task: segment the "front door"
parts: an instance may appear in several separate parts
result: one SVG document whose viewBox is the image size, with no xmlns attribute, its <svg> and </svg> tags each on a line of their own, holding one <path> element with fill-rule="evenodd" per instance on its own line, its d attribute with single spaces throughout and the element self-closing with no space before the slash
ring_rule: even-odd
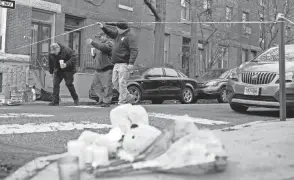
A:
<svg viewBox="0 0 294 180">
<path fill-rule="evenodd" d="M 50 41 L 51 35 L 51 25 L 47 24 L 44 24 L 40 22 L 36 23 L 32 23 L 31 29 L 32 39 L 31 54 L 32 62 L 32 66 L 41 68 L 48 69 L 49 63 L 49 58 L 51 39 Z"/>
<path fill-rule="evenodd" d="M 160 89 L 163 85 L 163 69 L 161 68 L 153 68 L 149 70 L 144 74 L 149 76 L 147 77 L 145 77 L 142 82 L 142 88 L 143 92 L 142 92 L 144 97 L 157 97 L 161 95 L 160 93 Z"/>
<path fill-rule="evenodd" d="M 70 32 L 74 29 L 66 29 L 65 32 L 69 34 L 64 35 L 66 36 L 66 42 L 69 48 L 70 48 L 75 51 L 75 52 L 78 56 L 78 59 L 77 66 L 80 66 L 80 51 L 81 47 L 80 49 L 81 43 L 81 31 L 78 31 Z M 71 33 L 68 33 L 69 32 Z"/>
<path fill-rule="evenodd" d="M 183 88 L 182 87 L 182 82 L 177 71 L 173 69 L 169 68 L 164 68 L 164 75 L 165 83 L 161 90 L 163 92 L 164 96 L 170 97 L 174 97 L 180 95 Z"/>
</svg>

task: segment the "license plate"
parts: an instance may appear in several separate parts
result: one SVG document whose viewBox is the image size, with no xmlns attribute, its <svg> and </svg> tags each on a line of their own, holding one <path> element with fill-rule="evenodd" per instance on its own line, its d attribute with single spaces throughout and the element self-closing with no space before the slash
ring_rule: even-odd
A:
<svg viewBox="0 0 294 180">
<path fill-rule="evenodd" d="M 258 96 L 259 94 L 259 88 L 245 87 L 244 91 L 244 95 Z"/>
</svg>

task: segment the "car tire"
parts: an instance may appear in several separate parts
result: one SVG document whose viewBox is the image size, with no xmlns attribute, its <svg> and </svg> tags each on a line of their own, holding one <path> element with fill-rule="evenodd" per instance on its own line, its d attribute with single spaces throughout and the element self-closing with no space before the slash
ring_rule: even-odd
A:
<svg viewBox="0 0 294 180">
<path fill-rule="evenodd" d="M 160 99 L 153 100 L 155 99 L 151 100 L 152 104 L 161 104 L 165 101 Z"/>
<path fill-rule="evenodd" d="M 230 106 L 233 111 L 240 113 L 246 113 L 246 111 L 247 111 L 249 107 L 241 105 L 240 104 L 230 103 Z"/>
<path fill-rule="evenodd" d="M 222 87 L 220 90 L 220 95 L 217 99 L 219 103 L 227 103 L 228 102 L 228 98 L 226 92 L 226 87 Z"/>
<path fill-rule="evenodd" d="M 135 96 L 136 96 L 136 98 L 134 102 L 134 104 L 138 104 L 141 100 L 142 99 L 142 95 L 141 91 L 137 86 L 133 85 L 129 86 L 128 89 L 129 93 Z"/>
<path fill-rule="evenodd" d="M 191 88 L 187 87 L 185 88 L 184 88 L 181 94 L 180 102 L 183 104 L 188 104 L 193 103 L 195 98 L 194 95 L 193 90 Z"/>
</svg>

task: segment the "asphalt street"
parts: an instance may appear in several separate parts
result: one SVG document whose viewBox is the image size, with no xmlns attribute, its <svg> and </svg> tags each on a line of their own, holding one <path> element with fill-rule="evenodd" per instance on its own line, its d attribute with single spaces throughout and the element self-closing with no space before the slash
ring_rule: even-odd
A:
<svg viewBox="0 0 294 180">
<path fill-rule="evenodd" d="M 110 124 L 109 115 L 111 108 L 101 108 L 97 106 L 82 106 L 76 107 L 68 106 L 50 107 L 38 104 L 39 105 L 28 105 L 9 107 L 4 106 L 0 107 L 0 179 L 36 157 L 59 153 L 66 151 L 66 143 L 70 140 L 78 138 L 82 131 L 89 130 L 101 133 L 107 133 Z M 173 104 L 164 104 L 162 105 L 144 105 L 149 115 L 151 124 L 161 129 L 163 128 L 174 119 L 187 120 L 187 116 L 189 121 L 195 122 L 198 127 L 202 129 L 215 129 L 244 124 L 255 121 L 265 121 L 278 119 L 279 111 L 274 109 L 251 108 L 247 114 L 239 114 L 232 111 L 228 104 L 195 104 L 191 105 Z"/>
</svg>

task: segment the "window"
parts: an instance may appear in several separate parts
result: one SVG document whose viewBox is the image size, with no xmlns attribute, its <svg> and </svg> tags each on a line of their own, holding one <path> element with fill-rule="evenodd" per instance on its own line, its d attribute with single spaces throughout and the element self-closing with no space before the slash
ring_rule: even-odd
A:
<svg viewBox="0 0 294 180">
<path fill-rule="evenodd" d="M 226 10 L 226 19 L 229 23 L 231 21 L 232 17 L 232 7 L 228 7 L 227 5 Z"/>
<path fill-rule="evenodd" d="M 246 34 L 251 34 L 251 27 L 250 29 L 249 24 L 243 24 L 243 33 Z M 249 20 L 249 13 L 247 12 L 243 12 L 242 15 L 242 22 L 248 22 Z"/>
<path fill-rule="evenodd" d="M 219 50 L 218 63 L 218 68 L 228 68 L 228 48 L 226 47 L 221 47 L 220 52 Z"/>
<path fill-rule="evenodd" d="M 119 0 L 119 2 L 118 7 L 122 9 L 124 9 L 129 11 L 133 11 L 132 2 L 132 0 Z"/>
<path fill-rule="evenodd" d="M 3 73 L 0 73 L 0 92 L 2 92 L 2 87 L 3 77 Z"/>
<path fill-rule="evenodd" d="M 155 77 L 162 77 L 163 76 L 163 72 L 162 68 L 154 68 L 150 70 L 149 70 L 147 74 L 150 76 Z"/>
<path fill-rule="evenodd" d="M 228 7 L 227 5 L 225 12 L 226 12 L 225 17 L 226 17 L 226 21 L 229 22 L 232 20 L 232 7 Z M 227 22 L 226 27 L 230 28 L 232 26 L 230 25 L 232 24 L 228 23 Z"/>
<path fill-rule="evenodd" d="M 246 22 L 249 21 L 249 13 L 247 12 L 243 12 L 242 15 L 242 22 Z"/>
<path fill-rule="evenodd" d="M 168 68 L 164 68 L 165 70 L 165 76 L 168 77 L 178 77 L 179 76 L 177 72 L 178 71 L 176 71 L 173 69 Z"/>
<path fill-rule="evenodd" d="M 169 58 L 170 44 L 170 35 L 169 34 L 165 34 L 164 49 L 164 63 L 168 63 L 169 62 Z"/>
<path fill-rule="evenodd" d="M 6 25 L 6 21 L 7 9 L 5 8 L 0 8 L 0 53 L 1 51 L 4 52 L 5 46 L 5 41 Z"/>
<path fill-rule="evenodd" d="M 249 59 L 248 54 L 248 50 L 246 49 L 242 49 L 242 63 L 247 62 Z"/>
<path fill-rule="evenodd" d="M 34 44 L 31 48 L 31 55 L 32 61 L 36 67 L 42 67 L 47 68 L 49 65 L 49 53 L 51 41 L 52 33 L 52 28 L 54 20 L 54 15 L 51 13 L 43 11 L 39 11 L 34 9 L 32 12 L 32 22 L 31 26 L 32 40 L 31 38 L 32 43 L 35 43 L 41 41 L 40 43 Z"/>
<path fill-rule="evenodd" d="M 260 6 L 265 7 L 265 0 L 259 0 L 260 2 Z"/>
<path fill-rule="evenodd" d="M 212 20 L 212 12 L 211 8 L 212 4 L 212 0 L 203 0 L 203 7 L 205 14 L 205 19 L 202 21 L 211 22 Z M 210 26 L 210 24 L 202 24 L 206 26 Z"/>
<path fill-rule="evenodd" d="M 77 64 L 79 67 L 81 63 L 80 59 L 82 58 L 86 58 L 81 56 L 81 41 L 82 31 L 80 30 L 72 32 L 69 31 L 72 31 L 79 28 L 83 26 L 83 20 L 82 18 L 70 16 L 66 15 L 65 20 L 65 32 L 70 32 L 71 33 L 66 34 L 65 37 L 65 42 L 69 48 L 70 47 L 72 50 L 76 51 L 75 52 L 78 56 L 78 60 Z"/>
<path fill-rule="evenodd" d="M 190 0 L 181 0 L 181 19 L 184 20 L 188 20 L 189 22 L 190 18 L 190 3 L 189 5 Z"/>
<path fill-rule="evenodd" d="M 203 0 L 203 6 L 204 10 L 210 10 L 211 8 L 211 4 L 212 0 Z"/>
</svg>

